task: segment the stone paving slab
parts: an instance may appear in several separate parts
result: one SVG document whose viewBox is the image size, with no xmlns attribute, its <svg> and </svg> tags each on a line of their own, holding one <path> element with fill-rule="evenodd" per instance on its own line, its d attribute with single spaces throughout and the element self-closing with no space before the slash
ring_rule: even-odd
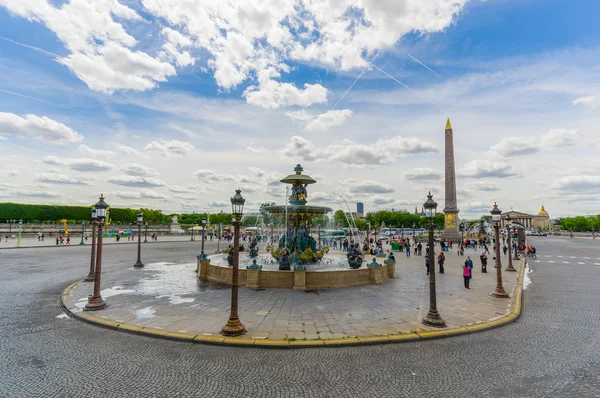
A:
<svg viewBox="0 0 600 398">
<path fill-rule="evenodd" d="M 429 307 L 429 280 L 426 274 L 424 256 L 405 257 L 404 253 L 396 253 L 396 279 L 384 281 L 383 285 L 371 285 L 348 288 L 301 291 L 289 289 L 270 289 L 254 291 L 241 286 L 239 292 L 239 315 L 248 332 L 237 339 L 252 341 L 280 340 L 291 341 L 366 338 L 381 336 L 399 336 L 413 332 L 419 333 L 436 330 L 423 325 L 421 321 Z M 228 319 L 231 293 L 229 286 L 197 280 L 196 263 L 147 263 L 144 269 L 134 269 L 129 266 L 120 270 L 103 273 L 101 294 L 110 306 L 100 311 L 85 313 L 125 327 L 144 328 L 189 336 L 220 337 L 219 331 Z M 519 272 L 503 272 L 503 283 L 506 291 L 511 294 L 511 299 L 497 299 L 489 296 L 496 286 L 496 270 L 488 265 L 488 273 L 481 273 L 477 251 L 468 251 L 463 258 L 448 251 L 444 275 L 436 274 L 437 284 L 438 310 L 447 323 L 447 330 L 494 321 L 505 317 L 515 309 L 515 294 Z M 93 289 L 93 283 L 81 282 L 69 289 L 62 302 L 71 313 L 80 313 Z M 474 257 L 474 273 L 469 291 L 463 287 L 462 265 L 467 255 Z"/>
</svg>

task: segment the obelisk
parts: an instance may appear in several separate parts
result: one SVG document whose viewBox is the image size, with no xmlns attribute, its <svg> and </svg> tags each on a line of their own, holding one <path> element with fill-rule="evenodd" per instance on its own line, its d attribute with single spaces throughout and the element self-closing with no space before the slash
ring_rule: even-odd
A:
<svg viewBox="0 0 600 398">
<path fill-rule="evenodd" d="M 443 211 L 445 215 L 445 225 L 443 237 L 455 241 L 459 240 L 458 221 L 458 216 L 459 210 L 457 206 L 455 165 L 454 156 L 453 133 L 452 127 L 448 118 L 445 130 L 445 207 Z"/>
</svg>

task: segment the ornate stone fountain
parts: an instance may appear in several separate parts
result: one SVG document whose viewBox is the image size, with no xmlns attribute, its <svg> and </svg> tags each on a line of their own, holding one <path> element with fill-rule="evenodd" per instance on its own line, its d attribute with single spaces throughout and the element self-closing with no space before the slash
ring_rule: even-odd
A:
<svg viewBox="0 0 600 398">
<path fill-rule="evenodd" d="M 290 270 L 292 265 L 297 269 L 303 269 L 305 264 L 311 264 L 320 261 L 329 250 L 328 247 L 317 248 L 316 240 L 310 234 L 311 221 L 332 211 L 329 207 L 307 205 L 308 196 L 306 186 L 318 182 L 309 176 L 302 174 L 303 168 L 299 163 L 294 169 L 294 173 L 280 180 L 282 183 L 291 184 L 291 194 L 288 199 L 289 204 L 265 207 L 265 210 L 276 216 L 286 220 L 287 229 L 278 243 L 278 247 L 271 251 L 272 256 L 279 261 L 279 270 Z"/>
</svg>

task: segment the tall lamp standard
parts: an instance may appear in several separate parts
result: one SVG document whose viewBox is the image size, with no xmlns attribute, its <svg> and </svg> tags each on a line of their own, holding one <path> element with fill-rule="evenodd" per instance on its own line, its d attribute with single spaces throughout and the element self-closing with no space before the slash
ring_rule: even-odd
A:
<svg viewBox="0 0 600 398">
<path fill-rule="evenodd" d="M 95 206 L 97 218 L 98 218 L 97 228 L 98 234 L 97 249 L 95 271 L 93 294 L 88 297 L 88 302 L 83 309 L 87 311 L 92 311 L 104 309 L 107 305 L 101 296 L 100 291 L 101 280 L 102 254 L 103 228 L 108 206 L 108 205 L 104 200 L 103 194 L 101 194 L 98 202 Z"/>
<path fill-rule="evenodd" d="M 437 203 L 433 200 L 430 191 L 427 196 L 427 200 L 424 204 L 425 214 L 429 222 L 429 279 L 430 301 L 430 307 L 427 315 L 423 318 L 422 323 L 429 326 L 438 327 L 445 327 L 446 324 L 439 314 L 437 309 L 436 292 L 435 267 L 434 240 L 434 220 L 436 215 Z"/>
<path fill-rule="evenodd" d="M 513 223 L 512 228 L 513 226 L 513 242 L 515 243 L 514 250 L 514 260 L 519 261 L 520 259 L 520 257 L 518 255 L 518 235 L 519 233 L 518 228 L 516 223 Z"/>
<path fill-rule="evenodd" d="M 225 336 L 238 336 L 247 332 L 244 326 L 241 322 L 238 315 L 238 278 L 239 256 L 239 232 L 245 200 L 241 195 L 241 190 L 237 189 L 235 195 L 231 198 L 232 210 L 232 214 L 234 218 L 232 222 L 234 226 L 234 254 L 232 276 L 232 291 L 230 316 L 225 326 L 222 328 L 220 333 Z"/>
<path fill-rule="evenodd" d="M 221 232 L 222 226 L 220 222 L 217 225 L 217 253 L 220 253 L 220 240 L 222 239 Z"/>
<path fill-rule="evenodd" d="M 135 264 L 134 263 L 134 268 L 141 268 L 145 267 L 141 260 L 141 227 L 143 219 L 143 214 L 139 211 L 137 215 L 138 233 L 138 241 L 137 256 L 137 260 Z"/>
<path fill-rule="evenodd" d="M 516 272 L 517 270 L 513 267 L 512 248 L 511 228 L 512 224 L 511 222 L 511 218 L 509 214 L 507 214 L 505 221 L 507 222 L 505 223 L 506 227 L 508 244 L 508 254 L 509 264 L 506 270 L 506 271 L 511 272 Z"/>
<path fill-rule="evenodd" d="M 144 243 L 147 243 L 147 238 L 148 228 L 148 224 L 149 223 L 145 222 L 145 230 Z"/>
<path fill-rule="evenodd" d="M 190 241 L 194 241 L 194 228 L 195 224 L 193 223 L 192 222 L 191 233 L 191 237 Z"/>
<path fill-rule="evenodd" d="M 464 243 L 464 234 L 465 226 L 464 221 L 463 219 L 459 225 L 459 229 L 461 234 L 461 243 L 459 244 L 463 245 Z"/>
<path fill-rule="evenodd" d="M 414 221 L 412 226 L 413 232 L 413 241 L 416 241 L 416 224 Z"/>
<path fill-rule="evenodd" d="M 504 289 L 502 283 L 501 265 L 500 248 L 500 236 L 499 232 L 502 212 L 498 207 L 496 203 L 494 203 L 494 206 L 490 213 L 491 213 L 495 231 L 496 247 L 495 253 L 496 257 L 497 283 L 495 290 L 491 294 L 492 297 L 501 298 L 509 298 L 508 293 Z"/>
<path fill-rule="evenodd" d="M 95 231 L 97 222 L 96 223 L 97 217 L 97 211 L 95 207 L 91 209 L 91 214 L 92 222 L 91 220 L 92 230 L 92 244 L 91 251 L 90 268 L 88 276 L 83 280 L 87 282 L 95 281 L 95 269 L 96 247 L 96 235 Z"/>
<path fill-rule="evenodd" d="M 21 218 L 19 221 L 19 224 L 18 239 L 16 247 L 21 247 L 21 240 L 22 228 L 23 222 Z"/>
<path fill-rule="evenodd" d="M 204 253 L 204 249 L 205 233 L 206 222 L 207 223 L 206 217 L 202 217 L 201 224 L 202 222 L 202 240 L 201 249 L 201 253 Z"/>
<path fill-rule="evenodd" d="M 82 233 L 81 238 L 80 245 L 84 245 L 84 241 L 85 225 L 85 221 L 82 221 Z"/>
</svg>

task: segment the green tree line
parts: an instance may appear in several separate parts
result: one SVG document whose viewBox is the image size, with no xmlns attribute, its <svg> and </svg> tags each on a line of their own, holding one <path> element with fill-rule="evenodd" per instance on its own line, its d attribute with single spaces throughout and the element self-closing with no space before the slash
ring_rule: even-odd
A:
<svg viewBox="0 0 600 398">
<path fill-rule="evenodd" d="M 586 216 L 569 217 L 560 219 L 560 225 L 561 229 L 571 231 L 577 232 L 600 231 L 600 214 L 595 216 L 585 217 Z"/>
</svg>

